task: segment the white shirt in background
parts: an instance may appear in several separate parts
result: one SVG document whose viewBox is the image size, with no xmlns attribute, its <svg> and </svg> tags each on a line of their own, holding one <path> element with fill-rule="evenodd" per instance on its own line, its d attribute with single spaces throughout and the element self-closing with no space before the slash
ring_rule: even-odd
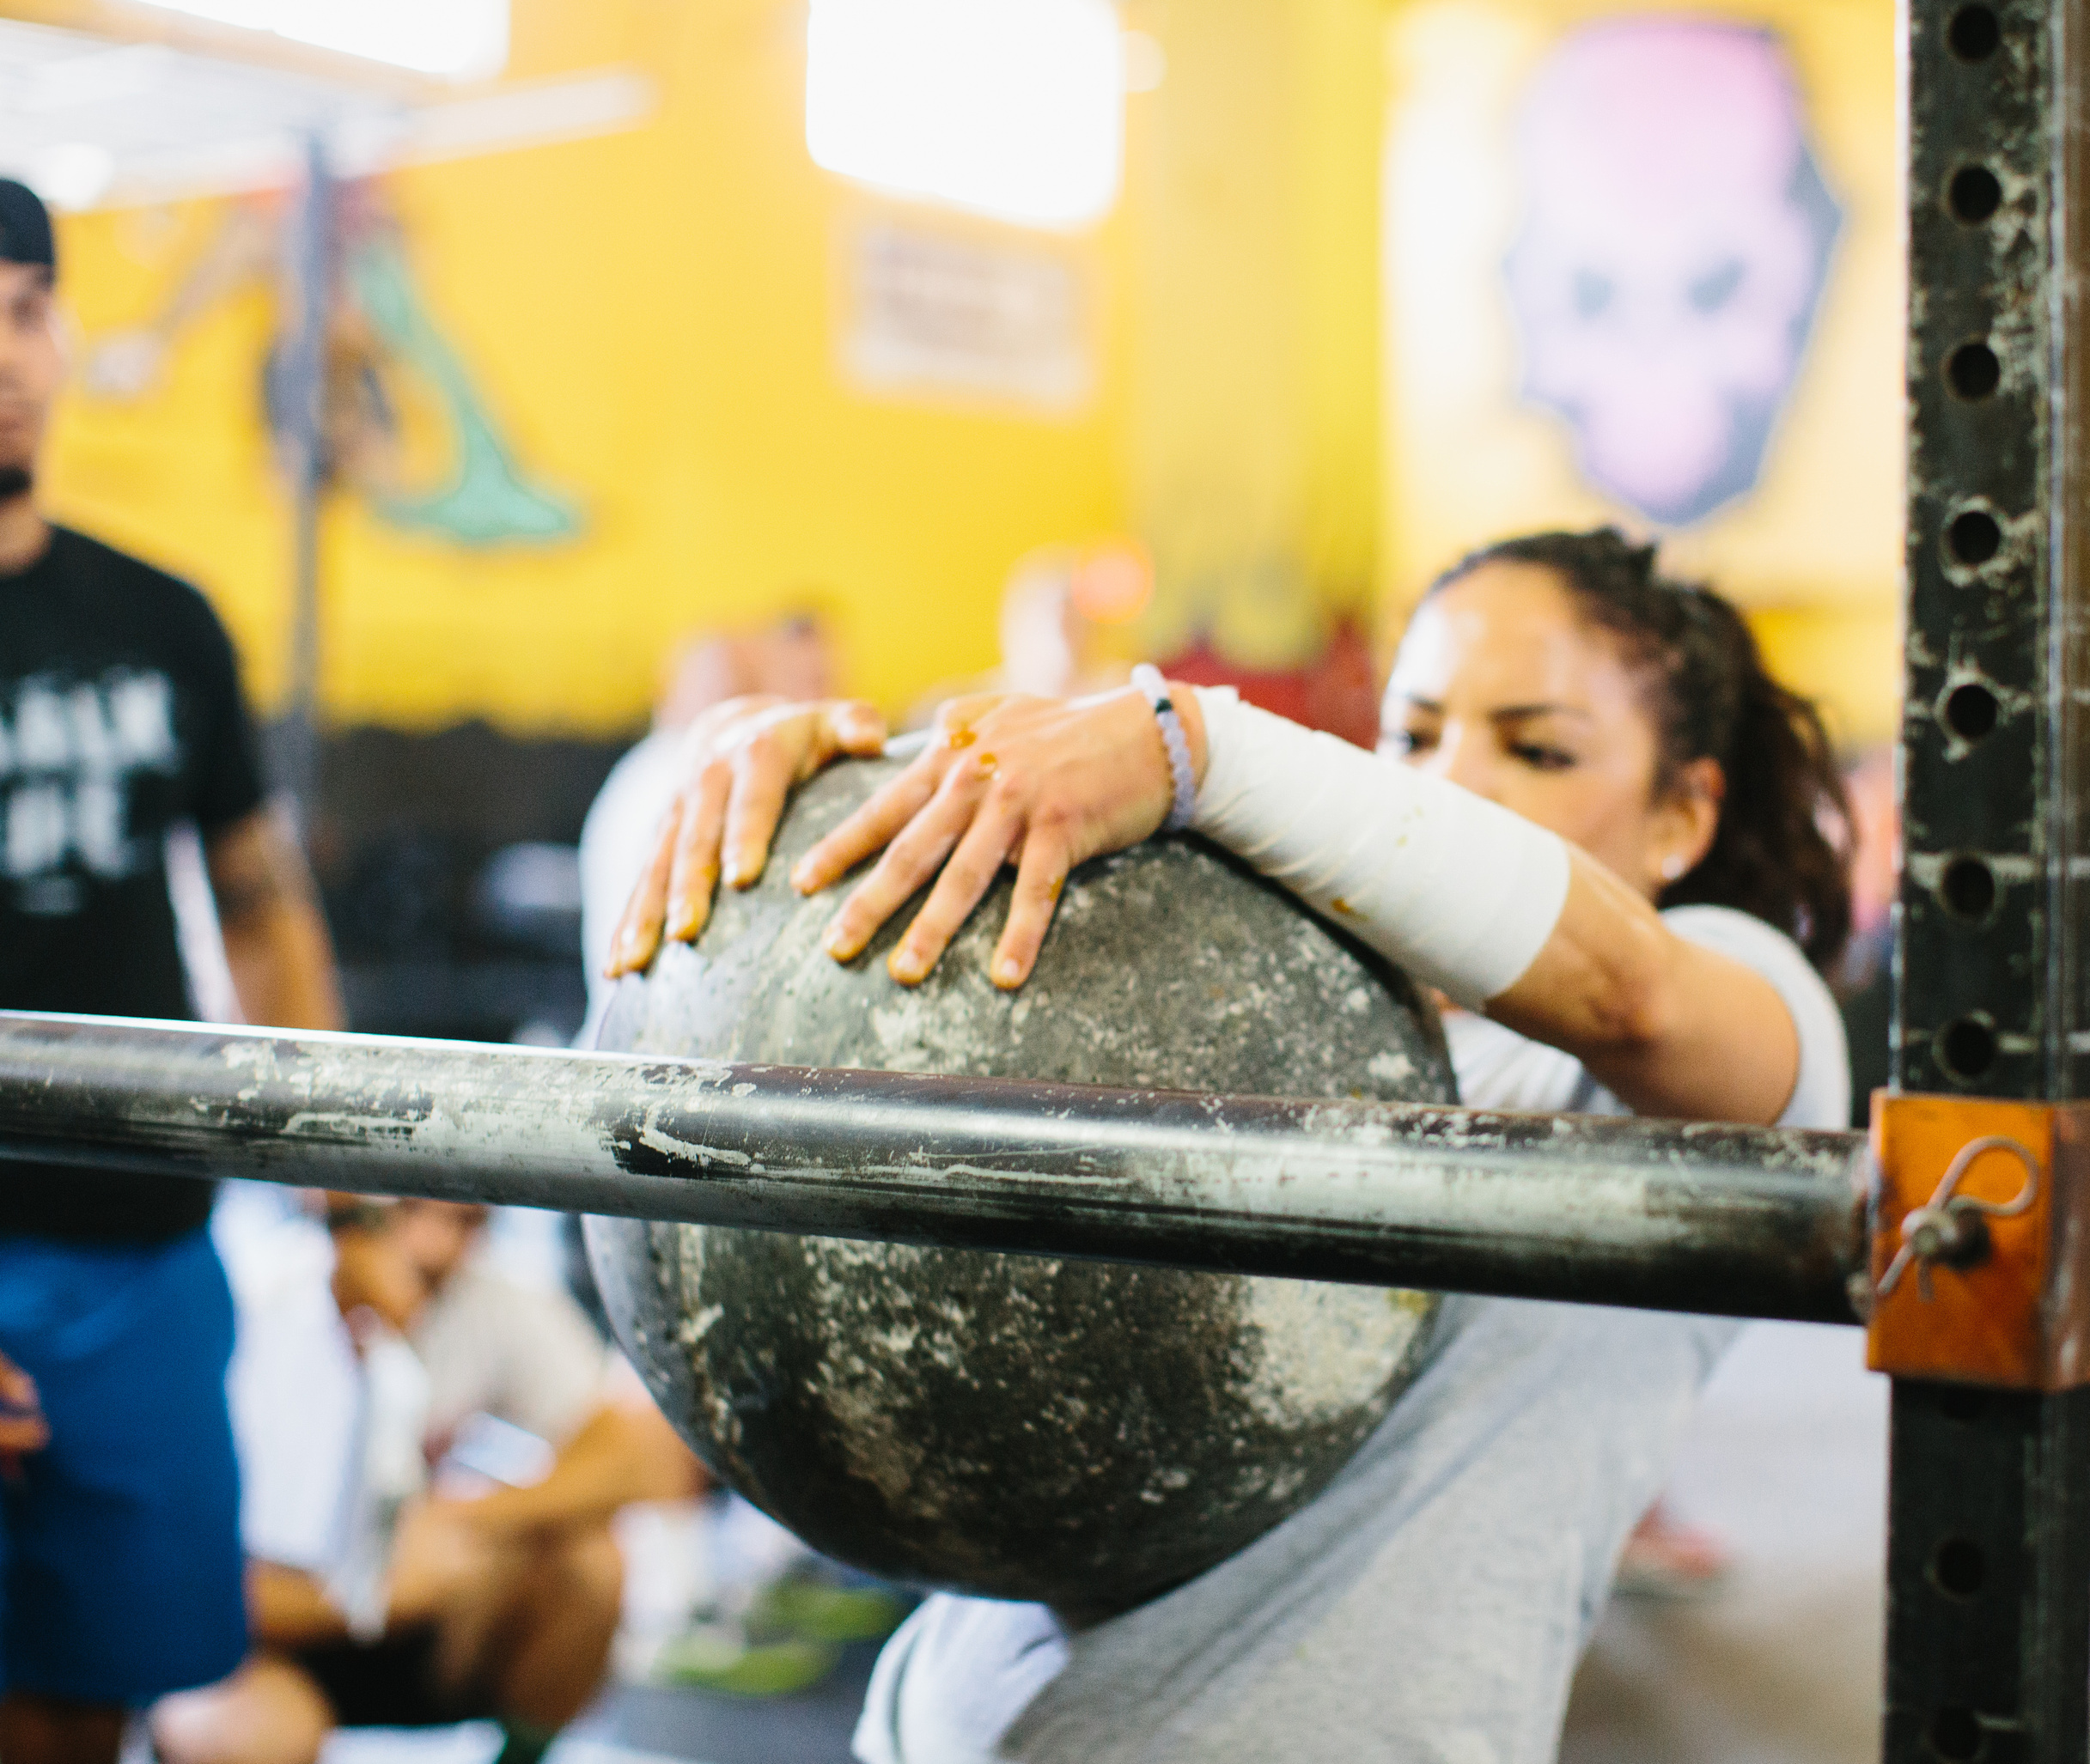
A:
<svg viewBox="0 0 2090 1764">
<path fill-rule="evenodd" d="M 287 1234 L 285 1266 L 242 1293 L 228 1390 L 242 1481 L 242 1543 L 250 1557 L 313 1574 L 361 1635 L 382 1632 L 385 1578 L 401 1509 L 426 1491 L 430 1463 L 475 1416 L 488 1415 L 544 1443 L 538 1470 L 608 1397 L 611 1359 L 579 1306 L 564 1292 L 548 1292 L 504 1274 L 479 1248 L 456 1269 L 405 1340 L 366 1318 L 360 1351 L 332 1297 L 331 1244 Z"/>
<path fill-rule="evenodd" d="M 442 1446 L 471 1415 L 484 1414 L 534 1435 L 555 1449 L 563 1445 L 610 1396 L 611 1356 L 583 1312 L 567 1293 L 526 1284 L 506 1274 L 480 1248 L 467 1256 L 417 1319 L 409 1336 L 430 1381 L 427 1432 L 432 1445 Z"/>
<path fill-rule="evenodd" d="M 228 1387 L 241 1478 L 241 1528 L 244 1549 L 253 1559 L 308 1572 L 320 1582 L 357 1635 L 381 1633 L 385 1610 L 385 1581 L 399 1513 L 427 1486 L 423 1444 L 428 1417 L 429 1382 L 411 1347 L 381 1325 L 368 1322 L 360 1351 L 333 1299 L 330 1261 L 298 1267 L 241 1308 Z"/>
</svg>

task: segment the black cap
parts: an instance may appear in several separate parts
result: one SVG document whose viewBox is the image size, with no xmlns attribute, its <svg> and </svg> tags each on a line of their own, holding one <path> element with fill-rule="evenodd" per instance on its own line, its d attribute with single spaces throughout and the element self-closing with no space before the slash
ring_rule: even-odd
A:
<svg viewBox="0 0 2090 1764">
<path fill-rule="evenodd" d="M 55 240 L 48 211 L 41 199 L 24 184 L 0 177 L 0 260 L 27 265 L 40 265 L 56 270 Z"/>
</svg>

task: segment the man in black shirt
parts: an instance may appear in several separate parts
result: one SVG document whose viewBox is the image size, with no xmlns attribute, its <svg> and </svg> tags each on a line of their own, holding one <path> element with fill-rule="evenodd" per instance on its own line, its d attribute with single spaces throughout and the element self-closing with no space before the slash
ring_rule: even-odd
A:
<svg viewBox="0 0 2090 1764">
<path fill-rule="evenodd" d="M 236 991 L 248 1019 L 296 1028 L 339 1025 L 332 952 L 301 856 L 266 808 L 230 642 L 202 597 L 189 586 L 85 536 L 46 522 L 34 498 L 36 462 L 65 365 L 54 307 L 56 256 L 47 212 L 24 186 L 0 179 L 0 1008 L 177 1018 L 192 1015 L 163 861 L 168 829 L 186 820 L 198 828 Z M 0 1159 L 0 1757 L 9 1764 L 88 1764 L 116 1757 L 125 1710 L 230 1672 L 245 1651 L 236 1481 L 223 1381 L 232 1340 L 230 1298 L 205 1230 L 210 1186 Z"/>
</svg>

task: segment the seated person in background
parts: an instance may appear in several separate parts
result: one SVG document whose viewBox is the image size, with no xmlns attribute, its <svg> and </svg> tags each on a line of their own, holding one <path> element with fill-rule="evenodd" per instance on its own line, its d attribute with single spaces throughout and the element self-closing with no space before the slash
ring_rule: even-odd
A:
<svg viewBox="0 0 2090 1764">
<path fill-rule="evenodd" d="M 163 1700 L 151 1712 L 154 1744 L 168 1764 L 306 1764 L 336 1725 L 431 1725 L 491 1716 L 506 1730 L 501 1764 L 532 1764 L 601 1685 L 618 1615 L 623 1570 L 609 1522 L 625 1503 L 688 1495 L 698 1484 L 697 1463 L 635 1383 L 618 1389 L 612 1361 L 570 1298 L 511 1281 L 476 1254 L 484 1209 L 416 1200 L 388 1205 L 337 1197 L 329 1216 L 334 1266 L 294 1270 L 243 1317 L 230 1384 L 242 1474 L 253 1652 L 232 1678 Z M 522 1463 L 533 1440 L 541 1464 Z"/>
</svg>

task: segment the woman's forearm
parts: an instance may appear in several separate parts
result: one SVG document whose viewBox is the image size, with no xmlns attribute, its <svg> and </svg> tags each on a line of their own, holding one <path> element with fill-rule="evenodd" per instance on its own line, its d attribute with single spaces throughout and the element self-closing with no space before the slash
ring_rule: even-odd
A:
<svg viewBox="0 0 2090 1764">
<path fill-rule="evenodd" d="M 1368 754 L 1209 690 L 1199 694 L 1206 755 L 1195 825 L 1423 981 L 1529 1037 L 1571 1054 L 1636 1112 L 1764 1122 L 1776 1120 L 1793 1089 L 1799 1046 L 1789 1013 L 1774 988 L 1750 969 L 1674 935 L 1646 898 L 1596 861 L 1553 834 L 1456 786 Z"/>
<path fill-rule="evenodd" d="M 1487 1014 L 1520 1033 L 1569 1052 L 1636 1114 L 1770 1124 L 1779 1118 L 1793 1092 L 1799 1072 L 1800 1038 L 1788 1007 L 1768 979 L 1739 962 L 1673 934 L 1646 898 L 1586 853 L 1573 851 L 1567 897 L 1555 928 L 1528 970 L 1487 1005 Z"/>
<path fill-rule="evenodd" d="M 1210 690 L 1198 693 L 1206 756 L 1193 825 L 1424 982 L 1474 1008 L 1509 988 L 1529 968 L 1552 933 L 1569 890 L 1569 846 L 1557 836 L 1456 786 L 1382 759 Z"/>
</svg>

